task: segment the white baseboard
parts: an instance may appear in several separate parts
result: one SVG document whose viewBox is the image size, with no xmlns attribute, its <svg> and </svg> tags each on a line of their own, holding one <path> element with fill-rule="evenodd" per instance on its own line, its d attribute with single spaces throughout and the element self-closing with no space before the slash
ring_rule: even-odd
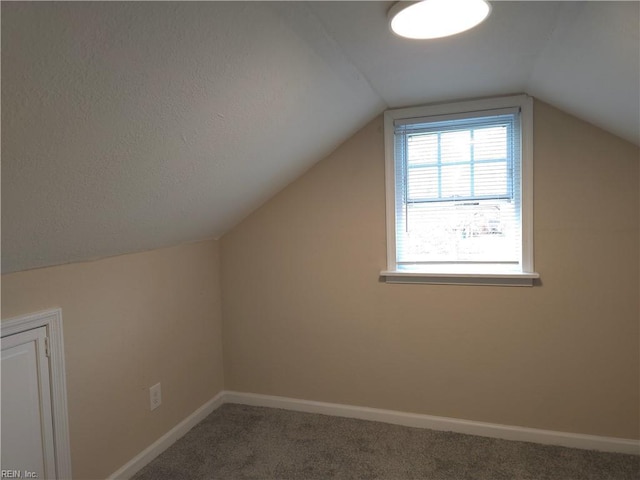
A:
<svg viewBox="0 0 640 480">
<path fill-rule="evenodd" d="M 443 431 L 448 431 L 495 438 L 562 446 L 574 448 L 640 455 L 640 440 L 571 433 L 489 423 L 380 409 L 304 400 L 282 397 L 230 391 L 224 391 L 223 402 L 285 409 L 289 410 L 376 421 L 399 425 Z"/>
<path fill-rule="evenodd" d="M 191 429 L 224 403 L 225 392 L 222 391 L 195 411 L 181 422 L 135 457 L 115 472 L 108 477 L 108 480 L 128 480 L 140 470 L 168 448 Z"/>
<path fill-rule="evenodd" d="M 108 477 L 108 480 L 127 480 L 149 463 L 185 434 L 198 423 L 223 404 L 227 403 L 277 408 L 288 410 L 375 421 L 411 427 L 454 432 L 510 440 L 562 446 L 573 448 L 640 455 L 640 440 L 570 433 L 523 427 L 505 425 L 381 409 L 305 400 L 283 397 L 223 390 L 118 470 Z"/>
</svg>

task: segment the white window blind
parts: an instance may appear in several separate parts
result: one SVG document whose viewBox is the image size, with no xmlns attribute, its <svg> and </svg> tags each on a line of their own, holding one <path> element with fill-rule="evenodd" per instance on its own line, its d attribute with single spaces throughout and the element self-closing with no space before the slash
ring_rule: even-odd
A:
<svg viewBox="0 0 640 480">
<path fill-rule="evenodd" d="M 467 114 L 396 120 L 394 124 L 396 236 L 396 269 L 428 269 L 435 267 L 440 271 L 466 272 L 493 266 L 500 266 L 501 270 L 522 270 L 522 230 L 520 110 L 515 108 Z"/>
</svg>

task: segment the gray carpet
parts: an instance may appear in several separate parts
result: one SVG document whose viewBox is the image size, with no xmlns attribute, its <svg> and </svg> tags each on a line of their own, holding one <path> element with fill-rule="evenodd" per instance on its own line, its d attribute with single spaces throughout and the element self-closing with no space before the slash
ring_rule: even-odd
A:
<svg viewBox="0 0 640 480">
<path fill-rule="evenodd" d="M 565 448 L 397 426 L 382 423 L 287 411 L 278 409 L 226 404 L 214 412 L 135 476 L 135 480 L 258 479 L 351 479 L 516 480 L 524 479 L 547 480 L 640 480 L 640 457 Z"/>
</svg>

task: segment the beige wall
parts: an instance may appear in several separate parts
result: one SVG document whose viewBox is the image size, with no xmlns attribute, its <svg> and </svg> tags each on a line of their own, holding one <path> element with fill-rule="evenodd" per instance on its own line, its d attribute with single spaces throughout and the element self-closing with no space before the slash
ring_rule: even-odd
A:
<svg viewBox="0 0 640 480">
<path fill-rule="evenodd" d="M 88 262 L 41 269 L 2 276 L 2 317 L 6 318 L 56 307 L 62 307 L 66 364 L 71 448 L 74 477 L 81 479 L 101 479 L 114 472 L 220 391 L 223 387 L 219 277 L 218 242 L 209 241 L 199 243 Z M 149 386 L 162 382 L 163 405 L 153 412 L 149 411 Z"/>
<path fill-rule="evenodd" d="M 385 240 L 383 126 L 380 116 L 339 148 L 221 239 L 225 385 L 227 389 L 406 411 L 562 431 L 638 439 L 639 415 L 639 155 L 638 148 L 538 101 L 535 105 L 535 258 L 542 285 L 531 288 L 413 285 L 392 285 L 381 282 L 377 274 L 385 267 Z"/>
</svg>

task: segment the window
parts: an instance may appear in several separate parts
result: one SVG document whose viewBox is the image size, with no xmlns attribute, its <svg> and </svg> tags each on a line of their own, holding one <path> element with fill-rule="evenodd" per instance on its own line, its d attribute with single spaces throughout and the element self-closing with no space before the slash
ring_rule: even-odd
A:
<svg viewBox="0 0 640 480">
<path fill-rule="evenodd" d="M 385 112 L 385 134 L 387 190 L 388 269 L 380 274 L 389 282 L 410 283 L 444 283 L 510 285 L 531 285 L 538 276 L 533 269 L 532 220 L 532 99 L 524 95 L 443 105 L 392 110 Z"/>
</svg>

